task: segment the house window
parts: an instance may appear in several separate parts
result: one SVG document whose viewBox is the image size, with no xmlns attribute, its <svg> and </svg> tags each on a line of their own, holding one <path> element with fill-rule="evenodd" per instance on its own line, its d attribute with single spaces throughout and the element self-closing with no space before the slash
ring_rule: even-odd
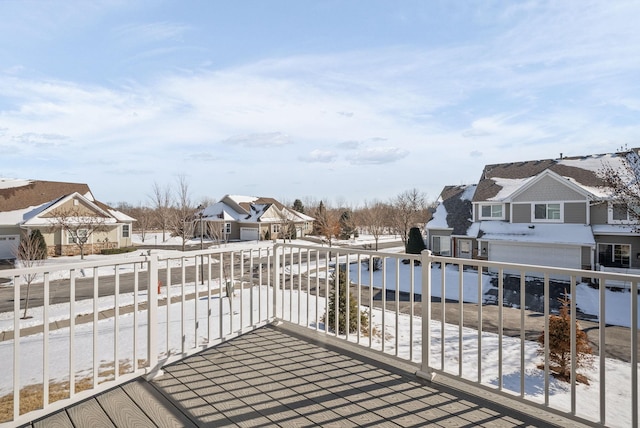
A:
<svg viewBox="0 0 640 428">
<path fill-rule="evenodd" d="M 638 213 L 639 211 L 637 207 L 631 207 L 626 204 L 622 203 L 612 203 L 609 208 L 609 223 L 628 223 L 638 219 Z"/>
<path fill-rule="evenodd" d="M 227 222 L 221 226 L 221 230 L 222 234 L 226 235 L 230 235 L 231 233 L 231 223 Z"/>
<path fill-rule="evenodd" d="M 484 219 L 504 219 L 503 212 L 503 204 L 492 204 L 490 205 L 481 205 L 481 210 L 480 217 Z"/>
<path fill-rule="evenodd" d="M 610 267 L 616 267 L 629 268 L 630 266 L 631 245 L 627 244 L 598 244 L 598 261 L 600 265 Z"/>
<path fill-rule="evenodd" d="M 77 231 L 73 232 L 68 232 L 68 244 L 74 244 L 79 242 L 80 243 L 86 243 L 88 236 L 88 230 L 86 229 L 78 229 Z"/>
<path fill-rule="evenodd" d="M 451 256 L 451 242 L 449 237 L 439 236 L 432 236 L 432 251 L 436 254 L 446 256 Z"/>
<path fill-rule="evenodd" d="M 471 242 L 467 240 L 459 240 L 459 245 L 460 255 L 463 257 L 468 257 L 471 253 Z"/>
<path fill-rule="evenodd" d="M 122 237 L 125 238 L 129 238 L 130 234 L 130 225 L 126 225 L 126 224 L 122 226 Z"/>
<path fill-rule="evenodd" d="M 280 233 L 281 227 L 281 225 L 279 224 L 273 224 L 272 227 L 272 233 L 276 234 Z"/>
<path fill-rule="evenodd" d="M 534 204 L 534 219 L 540 221 L 561 221 L 561 205 L 558 203 L 543 203 L 541 204 Z"/>
</svg>

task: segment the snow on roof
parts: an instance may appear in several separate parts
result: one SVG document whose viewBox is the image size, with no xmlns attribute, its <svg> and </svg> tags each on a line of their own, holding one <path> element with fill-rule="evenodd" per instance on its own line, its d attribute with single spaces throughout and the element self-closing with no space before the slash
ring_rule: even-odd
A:
<svg viewBox="0 0 640 428">
<path fill-rule="evenodd" d="M 607 164 L 616 169 L 624 167 L 625 157 L 617 154 L 605 154 L 603 155 L 596 155 L 586 156 L 579 158 L 567 158 L 559 160 L 558 164 L 582 169 L 597 172 L 601 170 Z"/>
<path fill-rule="evenodd" d="M 462 194 L 460 195 L 460 199 L 465 200 L 472 200 L 475 193 L 475 191 L 477 187 L 478 186 L 474 184 L 466 187 Z"/>
<path fill-rule="evenodd" d="M 539 243 L 594 246 L 595 242 L 590 225 L 574 224 L 511 223 L 495 221 L 482 221 L 479 226 L 482 236 L 478 235 L 478 239 L 490 241 L 510 241 L 524 243 Z"/>
<path fill-rule="evenodd" d="M 22 209 L 2 212 L 0 212 L 0 224 L 5 225 L 16 225 L 20 224 L 38 214 L 51 205 L 52 202 L 48 202 L 38 206 L 33 206 Z"/>
<path fill-rule="evenodd" d="M 240 214 L 223 202 L 216 202 L 215 204 L 207 206 L 203 211 L 202 209 L 203 218 L 211 220 L 237 220 Z"/>
<path fill-rule="evenodd" d="M 294 210 L 293 209 L 293 214 L 303 221 L 311 221 L 315 220 L 314 218 L 303 213 L 298 212 Z"/>
<path fill-rule="evenodd" d="M 431 220 L 425 226 L 429 229 L 448 229 L 450 228 L 447 222 L 447 210 L 442 202 L 437 206 L 435 211 L 432 216 Z"/>
<path fill-rule="evenodd" d="M 0 189 L 5 189 L 25 186 L 30 184 L 33 180 L 21 179 L 6 178 L 0 177 Z"/>
<path fill-rule="evenodd" d="M 535 177 L 531 177 L 519 179 L 514 179 L 494 177 L 491 179 L 502 189 L 493 197 L 486 200 L 493 201 L 501 201 L 507 198 L 512 195 L 515 191 L 519 189 L 529 181 Z"/>
<path fill-rule="evenodd" d="M 599 224 L 597 225 L 592 225 L 592 229 L 594 234 L 599 235 L 612 235 L 619 234 L 628 235 L 632 233 L 637 233 L 637 226 L 630 225 L 614 224 Z"/>
<path fill-rule="evenodd" d="M 117 221 L 126 222 L 133 222 L 137 220 L 133 218 L 120 211 L 113 209 L 109 208 L 108 211 Z"/>
<path fill-rule="evenodd" d="M 240 195 L 228 195 L 228 197 L 234 201 L 239 204 L 242 203 L 251 203 L 258 199 L 257 197 Z"/>
</svg>

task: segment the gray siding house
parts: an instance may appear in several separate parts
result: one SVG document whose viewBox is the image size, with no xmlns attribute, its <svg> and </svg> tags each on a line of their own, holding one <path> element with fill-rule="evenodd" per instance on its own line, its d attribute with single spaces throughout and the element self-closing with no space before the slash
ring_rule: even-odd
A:
<svg viewBox="0 0 640 428">
<path fill-rule="evenodd" d="M 433 219 L 426 224 L 428 247 L 437 254 L 486 260 L 582 269 L 597 269 L 627 271 L 640 268 L 640 234 L 626 207 L 613 202 L 597 173 L 604 165 L 619 166 L 626 162 L 624 154 L 617 153 L 486 165 L 477 184 L 465 186 L 446 186 L 441 193 Z"/>
</svg>

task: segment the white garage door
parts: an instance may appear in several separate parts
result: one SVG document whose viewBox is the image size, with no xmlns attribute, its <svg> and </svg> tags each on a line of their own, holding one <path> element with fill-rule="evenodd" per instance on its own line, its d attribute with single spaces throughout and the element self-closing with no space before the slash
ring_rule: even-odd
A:
<svg viewBox="0 0 640 428">
<path fill-rule="evenodd" d="M 529 244 L 517 244 L 497 242 L 489 242 L 489 260 L 494 261 L 508 262 L 535 265 L 581 269 L 581 251 L 580 247 L 566 246 L 544 246 Z"/>
<path fill-rule="evenodd" d="M 240 239 L 244 241 L 253 240 L 258 240 L 259 238 L 259 229 L 257 228 L 240 228 Z"/>
<path fill-rule="evenodd" d="M 19 235 L 0 235 L 0 260 L 5 259 L 15 259 L 15 252 L 17 248 L 19 241 Z"/>
</svg>

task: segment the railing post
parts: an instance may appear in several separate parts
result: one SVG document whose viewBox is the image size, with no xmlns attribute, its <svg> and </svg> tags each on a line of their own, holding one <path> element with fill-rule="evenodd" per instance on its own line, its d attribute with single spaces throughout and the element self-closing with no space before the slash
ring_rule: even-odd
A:
<svg viewBox="0 0 640 428">
<path fill-rule="evenodd" d="M 148 296 L 147 307 L 147 357 L 148 363 L 147 374 L 147 378 L 151 379 L 162 374 L 162 372 L 158 364 L 158 291 L 159 271 L 158 254 L 151 252 L 148 257 L 147 267 L 148 271 L 148 277 L 147 292 Z M 167 302 L 167 312 L 169 305 L 169 296 Z"/>
<path fill-rule="evenodd" d="M 431 332 L 430 324 L 431 322 L 431 274 L 432 252 L 428 250 L 421 251 L 421 275 L 422 273 L 421 288 L 422 320 L 422 348 L 421 365 L 420 369 L 416 374 L 420 377 L 432 382 L 435 377 L 435 373 L 430 367 L 430 354 Z"/>
<path fill-rule="evenodd" d="M 274 319 L 278 320 L 279 314 L 282 319 L 282 314 L 279 313 L 278 308 L 278 300 L 280 281 L 280 264 L 281 262 L 279 248 L 280 248 L 278 244 L 275 244 L 273 249 L 274 253 L 273 262 L 273 309 Z"/>
</svg>

